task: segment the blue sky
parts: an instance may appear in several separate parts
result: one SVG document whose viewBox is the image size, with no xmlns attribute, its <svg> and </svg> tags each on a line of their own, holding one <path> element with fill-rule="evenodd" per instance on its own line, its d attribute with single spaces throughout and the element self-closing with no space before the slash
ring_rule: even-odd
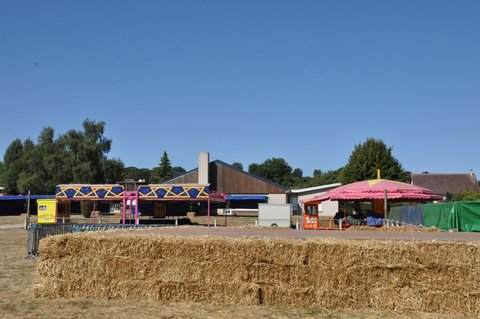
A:
<svg viewBox="0 0 480 319">
<path fill-rule="evenodd" d="M 305 175 L 311 175 L 314 169 L 331 170 L 345 165 L 355 145 L 371 137 L 383 139 L 406 169 L 415 172 L 466 172 L 472 169 L 480 175 L 478 127 L 480 92 L 480 1 L 279 1 L 199 1 L 43 1 L 1 0 L 0 5 L 0 152 L 1 156 L 14 138 L 36 138 L 43 127 L 52 126 L 58 135 L 70 129 L 80 129 L 85 118 L 106 122 L 106 136 L 114 140 L 109 157 L 120 158 L 126 165 L 151 168 L 157 165 L 164 150 L 168 153 L 173 165 L 191 169 L 197 167 L 199 151 L 209 151 L 211 159 L 242 163 L 244 167 L 274 157 L 282 157 L 294 168 L 301 168 Z"/>
</svg>

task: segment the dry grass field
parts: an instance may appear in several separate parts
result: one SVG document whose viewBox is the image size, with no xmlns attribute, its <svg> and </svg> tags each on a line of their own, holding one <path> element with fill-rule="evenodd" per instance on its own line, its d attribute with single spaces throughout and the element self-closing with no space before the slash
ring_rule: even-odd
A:
<svg viewBox="0 0 480 319">
<path fill-rule="evenodd" d="M 233 305 L 221 305 L 193 303 L 163 303 L 155 301 L 130 300 L 60 299 L 53 299 L 35 298 L 32 291 L 35 269 L 37 260 L 31 259 L 25 259 L 27 233 L 20 226 L 12 226 L 22 224 L 22 219 L 0 218 L 0 225 L 8 224 L 13 227 L 0 228 L 0 318 L 230 318 L 329 318 L 333 319 L 360 318 L 397 318 L 401 319 L 410 318 L 430 319 L 437 318 L 464 318 L 460 316 L 448 316 L 429 313 L 361 310 L 350 311 L 346 309 L 334 311 L 257 306 Z"/>
</svg>

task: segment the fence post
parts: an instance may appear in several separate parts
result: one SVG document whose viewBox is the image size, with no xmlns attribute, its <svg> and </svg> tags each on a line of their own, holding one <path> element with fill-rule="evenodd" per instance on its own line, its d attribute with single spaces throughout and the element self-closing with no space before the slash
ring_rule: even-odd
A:
<svg viewBox="0 0 480 319">
<path fill-rule="evenodd" d="M 24 227 L 26 231 L 27 230 L 29 225 L 30 209 L 30 190 L 28 190 L 27 205 L 27 210 L 25 219 L 25 223 Z"/>
</svg>

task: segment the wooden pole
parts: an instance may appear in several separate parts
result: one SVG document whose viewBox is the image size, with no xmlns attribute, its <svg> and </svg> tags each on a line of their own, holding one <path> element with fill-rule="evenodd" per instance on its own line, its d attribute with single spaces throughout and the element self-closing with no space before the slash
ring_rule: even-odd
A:
<svg viewBox="0 0 480 319">
<path fill-rule="evenodd" d="M 122 224 L 125 224 L 126 220 L 126 195 L 124 192 L 123 201 L 122 199 L 123 204 L 122 209 Z"/>
<path fill-rule="evenodd" d="M 387 221 L 388 217 L 388 212 L 387 195 L 387 191 L 385 188 L 384 193 L 384 222 L 385 220 L 384 225 Z"/>
<path fill-rule="evenodd" d="M 135 200 L 134 198 L 135 206 L 135 224 L 138 225 L 139 225 L 139 205 L 138 192 L 135 192 Z"/>
<path fill-rule="evenodd" d="M 230 213 L 230 203 L 228 199 L 227 201 L 226 210 L 224 214 L 225 218 L 224 223 L 225 228 L 227 226 L 228 216 L 229 211 Z"/>
<path fill-rule="evenodd" d="M 210 209 L 211 208 L 210 205 L 210 198 L 208 198 L 207 205 L 208 221 L 208 227 L 210 227 L 210 218 L 211 214 Z"/>
<path fill-rule="evenodd" d="M 93 217 L 93 223 L 96 223 L 96 201 L 94 201 L 93 204 L 93 215 L 92 213 Z"/>
<path fill-rule="evenodd" d="M 30 211 L 30 190 L 28 190 L 27 203 L 27 210 L 25 220 L 25 230 L 27 230 L 29 225 Z"/>
</svg>

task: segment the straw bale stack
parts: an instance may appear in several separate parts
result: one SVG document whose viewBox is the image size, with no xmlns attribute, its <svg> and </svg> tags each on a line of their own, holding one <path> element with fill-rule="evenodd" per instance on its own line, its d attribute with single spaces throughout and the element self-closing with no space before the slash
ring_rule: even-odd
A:
<svg viewBox="0 0 480 319">
<path fill-rule="evenodd" d="M 384 226 L 380 227 L 368 226 L 352 226 L 346 229 L 347 230 L 362 231 L 398 231 L 419 232 L 438 232 L 442 231 L 442 230 L 436 227 L 421 227 L 409 225 L 406 225 L 402 226 Z"/>
<path fill-rule="evenodd" d="M 361 309 L 414 310 L 452 314 L 480 315 L 480 286 L 479 243 L 469 243 L 426 241 L 357 241 L 326 239 L 301 240 L 273 238 L 176 237 L 117 232 L 101 233 L 81 233 L 49 237 L 41 241 L 41 251 L 36 273 L 35 292 L 38 297 L 131 299 L 142 298 L 164 301 L 203 302 L 234 304 L 263 304 L 283 306 L 335 309 Z"/>
</svg>

